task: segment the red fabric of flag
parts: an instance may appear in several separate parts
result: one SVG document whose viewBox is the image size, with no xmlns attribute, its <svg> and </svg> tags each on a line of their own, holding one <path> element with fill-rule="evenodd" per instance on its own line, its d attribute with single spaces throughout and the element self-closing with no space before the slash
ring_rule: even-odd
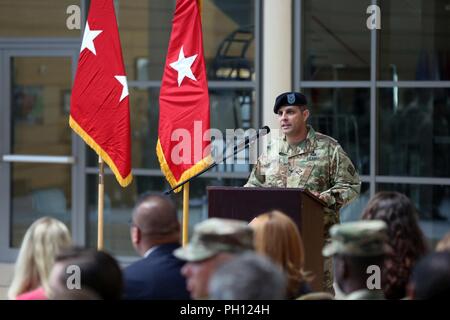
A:
<svg viewBox="0 0 450 320">
<path fill-rule="evenodd" d="M 80 52 L 77 70 L 72 90 L 69 124 L 76 133 L 80 135 L 87 144 L 96 151 L 109 166 L 114 173 L 119 184 L 124 187 L 132 181 L 131 162 L 130 122 L 128 89 L 117 24 L 112 0 L 95 0 L 91 3 Z"/>
<path fill-rule="evenodd" d="M 210 126 L 209 97 L 204 57 L 201 20 L 197 0 L 177 0 L 172 29 L 159 98 L 159 121 L 157 153 L 161 169 L 172 187 L 196 174 L 211 163 L 209 130 Z"/>
</svg>

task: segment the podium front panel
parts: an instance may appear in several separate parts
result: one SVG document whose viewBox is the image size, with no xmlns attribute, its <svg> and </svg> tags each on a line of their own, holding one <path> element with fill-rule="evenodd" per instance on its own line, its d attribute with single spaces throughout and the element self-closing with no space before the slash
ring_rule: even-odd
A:
<svg viewBox="0 0 450 320">
<path fill-rule="evenodd" d="M 301 234 L 305 249 L 305 270 L 314 272 L 315 277 L 312 283 L 313 290 L 322 290 L 323 268 L 323 258 L 321 252 L 323 245 L 323 210 L 322 203 L 309 193 L 302 189 L 296 188 L 254 188 L 232 187 L 207 187 L 208 199 L 208 213 L 209 217 L 213 217 L 242 220 L 249 222 L 258 215 L 272 210 L 279 210 L 290 216 L 297 225 Z"/>
</svg>

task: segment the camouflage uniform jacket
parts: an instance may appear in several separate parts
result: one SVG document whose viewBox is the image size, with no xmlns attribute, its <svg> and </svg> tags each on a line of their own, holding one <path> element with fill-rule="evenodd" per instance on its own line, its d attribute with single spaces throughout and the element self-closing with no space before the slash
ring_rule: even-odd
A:
<svg viewBox="0 0 450 320">
<path fill-rule="evenodd" d="M 327 203 L 325 218 L 325 231 L 326 235 L 330 226 L 339 222 L 339 209 L 354 199 L 359 195 L 361 182 L 353 164 L 338 142 L 330 137 L 314 131 L 312 127 L 308 126 L 307 138 L 297 146 L 292 147 L 286 142 L 286 137 L 272 139 L 268 145 L 266 151 L 262 153 L 252 171 L 245 187 L 272 187 L 301 188 L 320 193 L 320 198 Z"/>
</svg>

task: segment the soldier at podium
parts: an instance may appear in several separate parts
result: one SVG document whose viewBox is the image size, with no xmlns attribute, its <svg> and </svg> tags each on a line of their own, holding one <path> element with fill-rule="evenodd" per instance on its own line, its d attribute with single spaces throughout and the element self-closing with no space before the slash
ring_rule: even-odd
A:
<svg viewBox="0 0 450 320">
<path fill-rule="evenodd" d="M 324 201 L 326 204 L 324 222 L 325 241 L 329 239 L 329 230 L 331 226 L 339 222 L 339 209 L 354 199 L 359 195 L 361 183 L 358 173 L 348 156 L 336 140 L 328 136 L 315 131 L 307 122 L 310 114 L 306 98 L 303 94 L 296 92 L 288 92 L 280 95 L 275 99 L 274 112 L 278 117 L 282 136 L 272 137 L 265 150 L 261 154 L 249 177 L 245 187 L 263 187 L 302 188 L 307 189 Z M 332 285 L 331 260 L 327 259 L 325 263 L 325 287 L 331 291 Z"/>
</svg>

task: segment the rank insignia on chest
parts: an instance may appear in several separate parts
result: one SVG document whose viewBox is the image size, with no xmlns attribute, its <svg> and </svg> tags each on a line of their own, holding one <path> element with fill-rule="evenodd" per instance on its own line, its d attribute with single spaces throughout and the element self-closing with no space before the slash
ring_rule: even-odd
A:
<svg viewBox="0 0 450 320">
<path fill-rule="evenodd" d="M 307 157 L 307 161 L 317 161 L 319 158 L 317 155 L 313 154 Z"/>
</svg>

